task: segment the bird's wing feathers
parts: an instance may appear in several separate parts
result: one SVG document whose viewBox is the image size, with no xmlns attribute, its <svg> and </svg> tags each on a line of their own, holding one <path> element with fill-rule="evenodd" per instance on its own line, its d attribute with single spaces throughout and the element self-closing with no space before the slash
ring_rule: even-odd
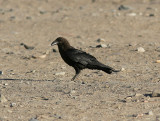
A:
<svg viewBox="0 0 160 121">
<path fill-rule="evenodd" d="M 67 57 L 71 58 L 69 59 L 71 60 L 78 63 L 85 65 L 87 65 L 87 64 L 92 62 L 96 60 L 96 58 L 89 54 L 83 51 L 73 48 L 68 50 L 67 49 L 66 55 L 67 53 Z"/>
</svg>

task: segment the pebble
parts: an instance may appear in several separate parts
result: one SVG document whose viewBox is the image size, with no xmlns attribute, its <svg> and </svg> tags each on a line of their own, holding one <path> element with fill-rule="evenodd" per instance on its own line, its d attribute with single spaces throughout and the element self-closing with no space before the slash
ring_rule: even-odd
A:
<svg viewBox="0 0 160 121">
<path fill-rule="evenodd" d="M 49 100 L 49 98 L 43 97 L 41 97 L 43 101 L 44 100 Z"/>
<path fill-rule="evenodd" d="M 58 72 L 56 73 L 54 74 L 56 75 L 65 75 L 65 72 Z"/>
<path fill-rule="evenodd" d="M 16 103 L 10 103 L 10 107 L 15 107 L 16 105 Z"/>
<path fill-rule="evenodd" d="M 10 19 L 10 21 L 15 20 L 16 17 L 15 16 L 11 16 Z"/>
<path fill-rule="evenodd" d="M 155 15 L 152 13 L 148 15 L 150 16 L 148 17 L 153 17 Z"/>
<path fill-rule="evenodd" d="M 40 14 L 44 14 L 48 12 L 45 11 L 39 11 Z"/>
<path fill-rule="evenodd" d="M 140 89 L 138 88 L 134 88 L 133 91 L 138 91 Z"/>
<path fill-rule="evenodd" d="M 28 121 L 40 121 L 38 119 L 32 118 Z"/>
<path fill-rule="evenodd" d="M 28 16 L 25 18 L 29 20 L 33 18 L 31 16 Z"/>
<path fill-rule="evenodd" d="M 7 110 L 8 113 L 12 113 L 12 110 Z"/>
<path fill-rule="evenodd" d="M 68 88 L 67 88 L 63 90 L 64 94 L 68 94 L 72 91 Z"/>
<path fill-rule="evenodd" d="M 141 53 L 145 52 L 145 49 L 141 47 L 138 47 L 137 50 L 139 52 L 143 52 Z"/>
<path fill-rule="evenodd" d="M 43 54 L 45 55 L 41 55 L 36 58 L 42 58 L 40 59 L 46 58 L 47 54 Z"/>
<path fill-rule="evenodd" d="M 158 52 L 160 52 L 160 47 L 159 47 L 155 50 Z"/>
<path fill-rule="evenodd" d="M 109 47 L 105 44 L 101 44 L 96 46 L 98 48 L 105 48 Z"/>
<path fill-rule="evenodd" d="M 135 94 L 136 97 L 143 96 L 142 94 L 138 93 Z"/>
<path fill-rule="evenodd" d="M 35 73 L 36 71 L 37 70 L 33 70 L 26 72 L 27 73 Z"/>
<path fill-rule="evenodd" d="M 8 86 L 8 83 L 4 83 L 4 86 Z"/>
<path fill-rule="evenodd" d="M 61 65 L 61 69 L 65 69 L 67 67 L 63 65 L 62 67 Z"/>
<path fill-rule="evenodd" d="M 85 84 L 85 82 L 82 82 L 82 84 Z"/>
<path fill-rule="evenodd" d="M 127 14 L 127 15 L 132 17 L 138 15 L 135 13 L 131 13 Z"/>
<path fill-rule="evenodd" d="M 53 52 L 57 52 L 57 50 L 56 49 L 52 49 Z"/>
<path fill-rule="evenodd" d="M 125 71 L 125 67 L 124 69 L 122 66 L 121 71 Z"/>
<path fill-rule="evenodd" d="M 96 42 L 104 42 L 106 40 L 102 38 L 100 38 L 96 40 L 98 41 Z"/>
<path fill-rule="evenodd" d="M 153 89 L 152 96 L 153 97 L 160 97 L 160 89 L 155 89 L 154 91 Z"/>
<path fill-rule="evenodd" d="M 136 46 L 138 44 L 134 42 L 132 42 L 127 45 L 129 46 Z M 139 36 L 140 36 L 140 35 L 139 34 Z"/>
<path fill-rule="evenodd" d="M 22 45 L 23 45 L 25 49 L 32 50 L 35 48 L 33 46 L 29 46 L 23 43 L 19 44 Z"/>
<path fill-rule="evenodd" d="M 74 90 L 72 90 L 71 93 L 74 94 L 77 92 Z"/>
<path fill-rule="evenodd" d="M 8 52 L 5 54 L 9 54 L 10 55 L 15 53 L 13 52 Z"/>
<path fill-rule="evenodd" d="M 7 102 L 7 100 L 1 93 L 0 95 L 0 102 L 2 103 Z"/>
<path fill-rule="evenodd" d="M 160 63 L 160 60 L 156 60 L 156 63 Z"/>
<path fill-rule="evenodd" d="M 148 115 L 153 115 L 153 113 L 154 112 L 150 111 L 149 110 Z"/>
<path fill-rule="evenodd" d="M 4 72 L 0 71 L 0 75 L 4 74 L 2 73 Z"/>
<path fill-rule="evenodd" d="M 131 8 L 129 7 L 124 5 L 120 5 L 118 8 L 118 10 L 129 10 Z"/>
<path fill-rule="evenodd" d="M 133 98 L 129 96 L 130 97 L 126 97 L 127 100 L 131 100 Z"/>
</svg>

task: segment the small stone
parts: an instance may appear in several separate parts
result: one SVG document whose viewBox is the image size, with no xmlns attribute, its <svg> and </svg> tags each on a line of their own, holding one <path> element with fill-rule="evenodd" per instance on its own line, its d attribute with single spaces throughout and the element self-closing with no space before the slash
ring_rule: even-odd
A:
<svg viewBox="0 0 160 121">
<path fill-rule="evenodd" d="M 153 115 L 153 113 L 154 112 L 150 111 L 146 114 L 151 115 Z"/>
<path fill-rule="evenodd" d="M 160 63 L 160 60 L 156 60 L 156 63 Z"/>
<path fill-rule="evenodd" d="M 160 52 L 160 47 L 159 47 L 155 50 L 158 52 Z"/>
<path fill-rule="evenodd" d="M 0 71 L 0 75 L 4 74 L 2 73 L 4 72 Z"/>
<path fill-rule="evenodd" d="M 131 115 L 128 115 L 128 117 L 137 117 L 138 115 L 139 114 L 135 114 Z"/>
<path fill-rule="evenodd" d="M 132 17 L 138 15 L 135 13 L 131 13 L 127 14 L 127 15 Z"/>
<path fill-rule="evenodd" d="M 35 48 L 33 46 L 29 46 L 23 43 L 19 44 L 22 45 L 23 45 L 25 49 L 31 50 Z"/>
<path fill-rule="evenodd" d="M 37 70 L 33 70 L 26 72 L 27 73 L 35 73 L 36 71 Z"/>
<path fill-rule="evenodd" d="M 105 44 L 101 44 L 96 46 L 98 48 L 105 48 L 109 47 Z"/>
<path fill-rule="evenodd" d="M 43 54 L 45 55 L 41 55 L 36 58 L 42 58 L 40 59 L 46 58 L 47 54 Z"/>
<path fill-rule="evenodd" d="M 129 46 L 136 46 L 138 44 L 134 42 L 132 42 L 127 45 Z"/>
<path fill-rule="evenodd" d="M 153 17 L 155 15 L 152 13 L 148 15 L 150 16 L 148 17 Z"/>
<path fill-rule="evenodd" d="M 145 52 L 145 49 L 141 47 L 138 47 L 137 50 L 139 52 Z"/>
<path fill-rule="evenodd" d="M 7 100 L 1 93 L 0 95 L 0 102 L 2 103 L 7 102 Z"/>
<path fill-rule="evenodd" d="M 132 98 L 133 97 L 129 96 L 125 98 L 125 102 L 129 103 L 132 102 Z"/>
<path fill-rule="evenodd" d="M 38 119 L 32 118 L 28 121 L 40 121 Z"/>
<path fill-rule="evenodd" d="M 77 35 L 76 38 L 81 38 L 81 36 L 79 35 Z"/>
<path fill-rule="evenodd" d="M 137 97 L 144 96 L 142 94 L 138 93 L 136 93 L 135 96 Z"/>
<path fill-rule="evenodd" d="M 125 67 L 124 69 L 122 66 L 121 71 L 125 71 Z"/>
<path fill-rule="evenodd" d="M 120 5 L 118 9 L 119 10 L 126 10 L 131 9 L 129 7 L 122 5 Z"/>
<path fill-rule="evenodd" d="M 133 91 L 138 91 L 140 89 L 138 88 L 134 88 Z"/>
<path fill-rule="evenodd" d="M 68 88 L 67 88 L 63 90 L 64 95 L 65 94 L 68 94 L 72 91 Z"/>
<path fill-rule="evenodd" d="M 101 38 L 97 39 L 97 42 L 105 42 L 105 39 Z"/>
<path fill-rule="evenodd" d="M 45 11 L 39 11 L 40 14 L 44 14 L 48 12 Z"/>
<path fill-rule="evenodd" d="M 10 107 L 15 107 L 16 105 L 16 103 L 12 103 L 11 102 Z"/>
<path fill-rule="evenodd" d="M 52 49 L 53 52 L 57 52 L 56 49 Z"/>
<path fill-rule="evenodd" d="M 15 53 L 13 52 L 8 52 L 5 54 L 7 54 L 11 55 Z"/>
<path fill-rule="evenodd" d="M 8 86 L 8 83 L 4 83 L 4 86 Z"/>
<path fill-rule="evenodd" d="M 85 84 L 85 82 L 82 82 L 82 84 Z"/>
<path fill-rule="evenodd" d="M 61 68 L 61 69 L 65 69 L 67 67 L 63 65 Z"/>
<path fill-rule="evenodd" d="M 77 92 L 74 90 L 72 90 L 71 93 L 74 94 Z"/>
<path fill-rule="evenodd" d="M 154 91 L 153 89 L 152 96 L 153 97 L 160 97 L 160 89 L 155 89 Z"/>
<path fill-rule="evenodd" d="M 15 20 L 16 17 L 15 16 L 11 16 L 10 19 L 10 21 Z"/>
<path fill-rule="evenodd" d="M 65 75 L 65 72 L 58 72 L 56 73 L 54 74 L 56 75 Z"/>
<path fill-rule="evenodd" d="M 12 110 L 7 110 L 8 113 L 12 113 Z"/>
<path fill-rule="evenodd" d="M 33 18 L 31 16 L 27 16 L 26 19 L 28 19 L 28 20 Z"/>
<path fill-rule="evenodd" d="M 125 98 L 128 100 L 131 100 L 133 98 L 129 96 L 130 97 Z"/>
<path fill-rule="evenodd" d="M 43 101 L 44 100 L 49 100 L 49 98 L 43 97 L 41 97 Z"/>
</svg>

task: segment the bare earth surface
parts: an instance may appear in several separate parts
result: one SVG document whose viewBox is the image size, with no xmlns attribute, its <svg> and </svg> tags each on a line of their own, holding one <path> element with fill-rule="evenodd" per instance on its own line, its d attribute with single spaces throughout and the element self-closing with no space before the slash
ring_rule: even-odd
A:
<svg viewBox="0 0 160 121">
<path fill-rule="evenodd" d="M 156 60 L 160 60 L 160 0 L 69 0 L 0 0 L 0 71 L 3 71 L 0 75 L 0 121 L 89 121 L 160 121 L 160 63 Z M 51 42 L 60 36 L 66 37 L 75 48 L 81 49 L 95 56 L 99 61 L 116 69 L 122 69 L 122 71 L 116 74 L 109 75 L 101 71 L 93 70 L 83 70 L 79 77 L 74 81 L 71 80 L 75 73 L 73 68 L 64 63 L 60 56 L 57 46 L 53 47 L 50 46 Z M 108 47 L 97 48 L 96 46 L 104 43 Z M 142 52 L 136 50 L 141 47 L 146 51 Z M 26 49 L 24 45 L 32 46 L 33 48 Z M 100 38 L 100 43 L 96 40 Z"/>
</svg>

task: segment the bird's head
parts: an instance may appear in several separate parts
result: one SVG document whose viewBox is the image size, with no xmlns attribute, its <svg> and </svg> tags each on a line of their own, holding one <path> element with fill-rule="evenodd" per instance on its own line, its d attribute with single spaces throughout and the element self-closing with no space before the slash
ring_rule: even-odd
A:
<svg viewBox="0 0 160 121">
<path fill-rule="evenodd" d="M 71 47 L 68 41 L 66 41 L 68 40 L 62 37 L 59 37 L 51 43 L 51 46 L 58 45 L 59 48 L 63 48 L 64 50 L 70 48 Z"/>
<path fill-rule="evenodd" d="M 68 42 L 65 38 L 61 37 L 58 37 L 56 40 L 51 43 L 51 46 L 58 45 L 63 45 L 64 43 L 68 43 Z"/>
</svg>

